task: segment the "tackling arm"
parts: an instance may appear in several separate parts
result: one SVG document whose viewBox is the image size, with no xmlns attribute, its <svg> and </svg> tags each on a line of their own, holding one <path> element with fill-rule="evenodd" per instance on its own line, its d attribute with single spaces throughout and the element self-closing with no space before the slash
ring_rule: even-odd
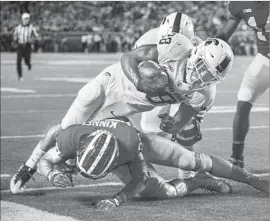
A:
<svg viewBox="0 0 270 221">
<path fill-rule="evenodd" d="M 48 179 L 53 185 L 53 186 L 65 188 L 66 187 L 74 186 L 71 175 L 58 170 L 54 170 L 54 165 L 59 165 L 63 163 L 67 160 L 70 159 L 66 157 L 61 155 L 59 150 L 58 150 L 57 146 L 55 146 L 46 153 L 40 160 L 38 166 L 40 173 Z"/>
<path fill-rule="evenodd" d="M 118 193 L 113 197 L 110 199 L 102 200 L 96 203 L 96 207 L 99 209 L 108 210 L 108 209 L 116 207 L 129 200 L 138 194 L 146 188 L 146 183 L 149 177 L 147 164 L 146 163 L 143 157 L 142 153 L 140 153 L 136 162 L 132 162 L 128 164 L 129 170 L 132 180 Z"/>
<path fill-rule="evenodd" d="M 142 89 L 141 83 L 141 79 L 140 74 L 138 70 L 138 66 L 140 62 L 145 61 L 151 60 L 157 62 L 158 58 L 158 54 L 157 47 L 156 45 L 145 45 L 138 48 L 124 54 L 121 59 L 121 63 L 123 71 L 126 76 L 135 86 L 138 90 L 144 92 Z"/>
</svg>

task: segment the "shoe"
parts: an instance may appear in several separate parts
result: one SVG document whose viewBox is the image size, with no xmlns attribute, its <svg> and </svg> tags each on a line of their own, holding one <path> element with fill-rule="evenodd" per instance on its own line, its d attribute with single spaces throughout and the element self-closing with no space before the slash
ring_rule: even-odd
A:
<svg viewBox="0 0 270 221">
<path fill-rule="evenodd" d="M 242 168 L 244 167 L 244 159 L 242 155 L 240 158 L 241 159 L 237 159 L 232 156 L 231 157 L 229 160 L 229 162 L 230 162 L 234 165 L 239 167 Z"/>
<path fill-rule="evenodd" d="M 258 177 L 254 175 L 251 175 L 248 179 L 248 184 L 252 186 L 258 190 L 268 195 L 269 195 L 269 181 L 261 177 Z"/>
<path fill-rule="evenodd" d="M 202 184 L 202 186 L 201 188 L 211 192 L 216 192 L 221 194 L 225 194 L 232 193 L 232 187 L 230 183 L 226 180 L 222 179 L 216 179 L 209 175 L 210 174 L 204 173 L 198 173 L 194 178 L 196 181 L 201 180 Z"/>
<path fill-rule="evenodd" d="M 30 71 L 32 67 L 32 65 L 30 63 L 28 66 L 28 70 Z"/>
<path fill-rule="evenodd" d="M 11 178 L 10 185 L 10 189 L 13 194 L 17 194 L 23 192 L 25 192 L 24 191 L 26 187 L 26 184 L 32 177 L 34 180 L 33 175 L 36 171 L 36 170 L 29 167 L 24 164 L 23 163 L 15 175 Z"/>
<path fill-rule="evenodd" d="M 18 80 L 22 82 L 24 81 L 24 78 L 23 77 L 19 77 Z"/>
</svg>

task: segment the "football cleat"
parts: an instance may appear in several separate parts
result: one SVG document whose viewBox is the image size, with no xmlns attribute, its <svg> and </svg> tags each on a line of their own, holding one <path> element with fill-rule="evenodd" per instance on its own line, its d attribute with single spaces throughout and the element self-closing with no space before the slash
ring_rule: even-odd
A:
<svg viewBox="0 0 270 221">
<path fill-rule="evenodd" d="M 26 184 L 29 180 L 30 178 L 34 179 L 33 176 L 33 175 L 36 171 L 36 170 L 29 167 L 24 164 L 23 163 L 15 175 L 11 178 L 10 185 L 10 189 L 13 194 L 17 194 L 23 192 L 24 192 L 25 188 L 26 188 Z"/>
<path fill-rule="evenodd" d="M 231 156 L 231 159 L 230 157 L 229 162 L 236 166 L 241 167 L 239 168 L 244 168 L 244 159 L 242 155 L 240 158 L 241 159 L 237 159 Z"/>
<path fill-rule="evenodd" d="M 211 192 L 216 192 L 221 194 L 225 194 L 232 193 L 232 188 L 231 184 L 227 181 L 223 179 L 216 179 L 214 178 L 208 174 L 204 173 L 198 173 L 194 178 L 198 180 L 199 179 L 201 179 L 203 186 L 201 188 Z"/>
<path fill-rule="evenodd" d="M 268 195 L 269 195 L 269 181 L 261 177 L 259 177 L 254 175 L 250 175 L 248 179 L 248 184 L 249 184 L 258 190 Z"/>
</svg>

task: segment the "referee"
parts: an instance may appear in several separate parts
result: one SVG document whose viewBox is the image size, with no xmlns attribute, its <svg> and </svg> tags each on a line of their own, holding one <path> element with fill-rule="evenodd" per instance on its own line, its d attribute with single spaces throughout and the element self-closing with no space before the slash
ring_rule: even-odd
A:
<svg viewBox="0 0 270 221">
<path fill-rule="evenodd" d="M 39 34 L 37 32 L 35 28 L 31 23 L 30 25 L 30 14 L 28 13 L 23 13 L 21 18 L 22 22 L 21 24 L 16 27 L 13 36 L 14 41 L 17 43 L 17 69 L 18 79 L 19 81 L 23 81 L 22 71 L 22 67 L 21 62 L 23 57 L 25 62 L 25 63 L 28 67 L 28 70 L 31 70 L 31 54 L 32 48 L 31 46 L 33 42 L 33 38 L 31 37 L 36 36 L 34 37 L 39 38 Z"/>
</svg>

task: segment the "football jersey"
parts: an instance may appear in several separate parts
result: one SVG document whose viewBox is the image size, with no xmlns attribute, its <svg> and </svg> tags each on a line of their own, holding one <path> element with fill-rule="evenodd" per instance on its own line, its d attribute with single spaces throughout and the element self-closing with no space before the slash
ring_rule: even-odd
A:
<svg viewBox="0 0 270 221">
<path fill-rule="evenodd" d="M 259 3 L 255 1 L 247 1 L 243 2 L 239 1 L 230 1 L 229 4 L 230 18 L 240 21 L 242 19 L 244 20 L 247 25 L 253 29 L 256 35 L 257 44 L 258 50 L 258 52 L 266 56 L 268 55 L 269 57 L 269 47 L 270 37 L 269 39 L 270 25 L 269 8 L 270 4 L 269 1 L 262 1 Z"/>
<path fill-rule="evenodd" d="M 64 130 L 60 132 L 60 133 L 57 139 L 57 144 L 60 156 L 67 158 L 74 158 L 76 155 L 76 151 L 80 144 L 80 143 L 84 137 L 89 135 L 97 130 L 106 130 L 112 133 L 116 138 L 118 142 L 119 148 L 119 159 L 118 164 L 120 165 L 125 163 L 131 161 L 136 158 L 139 152 L 139 138 L 137 130 L 133 127 L 126 123 L 121 121 L 110 119 L 99 121 L 93 121 L 86 123 L 88 124 L 80 125 L 79 124 L 70 126 Z"/>
</svg>

